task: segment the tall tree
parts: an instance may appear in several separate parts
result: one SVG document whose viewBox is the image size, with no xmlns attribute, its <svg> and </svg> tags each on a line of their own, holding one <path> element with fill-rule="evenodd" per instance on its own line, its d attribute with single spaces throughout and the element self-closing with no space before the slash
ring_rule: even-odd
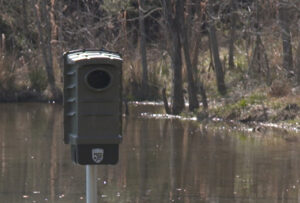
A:
<svg viewBox="0 0 300 203">
<path fill-rule="evenodd" d="M 182 84 L 182 68 L 181 49 L 180 36 L 178 32 L 180 30 L 179 19 L 179 12 L 180 0 L 168 1 L 170 0 L 162 0 L 162 4 L 163 8 L 164 18 L 166 26 L 167 35 L 170 40 L 169 45 L 169 53 L 171 58 L 172 76 L 172 109 L 171 107 L 172 114 L 179 114 L 183 110 L 184 106 L 184 102 Z"/>
<path fill-rule="evenodd" d="M 288 75 L 291 75 L 293 70 L 293 59 L 292 48 L 291 39 L 290 26 L 289 22 L 290 20 L 289 15 L 290 17 L 289 10 L 289 6 L 288 1 L 284 0 L 280 0 L 279 3 L 279 13 L 278 11 L 279 17 L 279 23 L 281 30 L 282 45 L 283 61 L 283 67 L 288 71 Z"/>
<path fill-rule="evenodd" d="M 254 25 L 255 40 L 255 44 L 253 48 L 251 61 L 250 62 L 248 71 L 250 76 L 257 79 L 260 78 L 264 77 L 265 78 L 268 85 L 272 84 L 271 83 L 270 73 L 269 62 L 265 47 L 264 46 L 261 38 L 261 34 L 263 29 L 260 23 L 262 19 L 262 8 L 258 1 L 256 1 L 255 4 L 255 17 L 254 21 L 255 27 Z"/>
<path fill-rule="evenodd" d="M 28 4 L 27 0 L 22 0 L 22 4 L 23 20 L 23 29 L 26 34 L 28 33 L 28 19 L 27 8 L 27 4 Z"/>
<path fill-rule="evenodd" d="M 215 5 L 215 0 L 209 0 L 208 5 L 208 12 L 210 16 L 210 19 L 208 19 L 208 23 L 209 41 L 211 49 L 214 65 L 214 70 L 216 75 L 216 79 L 218 91 L 221 95 L 225 95 L 226 93 L 226 88 L 224 78 L 224 73 L 222 65 L 220 58 L 219 51 L 219 47 L 217 38 L 216 33 L 215 23 L 212 17 L 214 14 L 213 9 L 214 3 Z"/>
<path fill-rule="evenodd" d="M 204 5 L 199 5 L 196 5 L 196 17 L 194 17 L 198 20 L 193 23 L 189 22 L 190 25 L 194 24 L 193 25 L 198 27 L 198 32 L 192 32 L 195 33 L 194 37 L 191 41 L 190 39 L 191 46 L 194 45 L 192 56 L 192 65 L 195 77 L 194 78 L 197 85 L 197 88 L 201 96 L 203 107 L 204 109 L 208 109 L 208 104 L 207 100 L 206 91 L 203 83 L 201 80 L 200 76 L 198 76 L 197 66 L 198 66 L 201 43 L 202 36 L 203 30 L 202 26 L 204 22 L 202 21 L 204 16 L 205 10 L 205 9 Z M 191 12 L 190 10 L 190 14 L 191 16 Z M 199 23 L 195 23 L 196 22 L 198 22 Z M 192 40 L 192 44 L 191 42 Z"/>
<path fill-rule="evenodd" d="M 295 65 L 296 66 L 295 69 L 296 67 L 297 81 L 298 85 L 300 85 L 300 42 L 299 40 L 296 51 L 296 57 L 295 55 L 296 60 Z"/>
<path fill-rule="evenodd" d="M 57 88 L 56 88 L 54 72 L 53 67 L 53 59 L 51 43 L 51 25 L 48 7 L 46 4 L 47 2 L 43 0 L 39 1 L 39 0 L 35 1 L 32 1 L 38 29 L 41 48 L 46 70 L 48 81 L 52 95 L 53 98 L 57 98 L 58 94 Z"/>
<path fill-rule="evenodd" d="M 234 44 L 236 32 L 236 27 L 237 13 L 236 15 L 237 9 L 236 4 L 236 0 L 231 0 L 230 5 L 231 8 L 230 12 L 230 29 L 229 52 L 229 59 L 228 61 L 229 69 L 233 69 L 234 67 Z"/>
<path fill-rule="evenodd" d="M 140 52 L 142 64 L 142 93 L 143 93 L 142 97 L 144 97 L 141 99 L 147 99 L 148 95 L 148 71 L 147 62 L 146 43 L 146 36 L 144 20 L 144 13 L 145 9 L 144 4 L 144 0 L 138 0 L 139 6 L 139 23 L 140 41 Z"/>
<path fill-rule="evenodd" d="M 177 7 L 179 8 L 178 13 L 180 29 L 180 33 L 181 45 L 182 45 L 184 54 L 188 80 L 188 90 L 189 106 L 189 110 L 192 111 L 195 109 L 199 108 L 199 105 L 197 97 L 197 89 L 194 80 L 193 71 L 194 73 L 193 68 L 190 56 L 190 47 L 187 34 L 187 26 L 184 17 L 184 0 L 179 0 L 179 4 L 181 4 Z"/>
</svg>

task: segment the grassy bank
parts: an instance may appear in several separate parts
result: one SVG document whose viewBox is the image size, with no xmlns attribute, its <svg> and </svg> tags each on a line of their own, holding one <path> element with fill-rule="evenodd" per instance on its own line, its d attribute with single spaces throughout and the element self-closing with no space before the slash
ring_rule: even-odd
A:
<svg viewBox="0 0 300 203">
<path fill-rule="evenodd" d="M 282 128 L 290 128 L 297 129 L 300 122 L 300 87 L 292 84 L 284 79 L 282 81 L 276 80 L 269 86 L 267 85 L 258 85 L 252 86 L 249 84 L 248 88 L 239 88 L 241 84 L 237 84 L 235 88 L 231 88 L 226 98 L 216 97 L 210 101 L 210 105 L 208 111 L 204 113 L 202 110 L 194 113 L 200 121 L 207 119 L 220 119 L 224 121 L 245 123 L 246 124 L 261 124 L 265 126 L 274 126 Z"/>
</svg>

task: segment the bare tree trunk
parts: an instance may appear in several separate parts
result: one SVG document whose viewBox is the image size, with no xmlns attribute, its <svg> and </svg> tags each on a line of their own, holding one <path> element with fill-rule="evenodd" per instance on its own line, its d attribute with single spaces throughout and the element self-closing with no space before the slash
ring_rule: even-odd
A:
<svg viewBox="0 0 300 203">
<path fill-rule="evenodd" d="M 267 56 L 265 48 L 262 42 L 261 38 L 259 34 L 257 34 L 256 37 L 255 45 L 251 61 L 249 67 L 249 75 L 253 78 L 259 78 L 263 76 L 265 79 L 267 84 L 270 85 L 271 81 L 270 71 L 269 64 L 268 56 Z"/>
<path fill-rule="evenodd" d="M 60 54 L 62 51 L 62 45 L 64 40 L 63 33 L 63 18 L 64 18 L 63 14 L 59 12 L 57 16 L 57 20 L 58 22 L 57 24 L 58 28 L 57 32 L 58 44 L 60 45 L 59 48 Z M 58 6 L 58 10 L 63 10 L 63 4 L 64 6 L 63 2 L 59 1 L 57 2 Z"/>
<path fill-rule="evenodd" d="M 287 6 L 288 6 L 286 1 L 280 0 L 279 11 L 279 23 L 281 28 L 281 32 L 283 51 L 283 68 L 285 68 L 288 72 L 288 76 L 294 75 L 293 74 L 293 58 L 291 41 L 291 37 L 289 23 L 289 13 Z"/>
<path fill-rule="evenodd" d="M 296 61 L 296 66 L 295 69 L 296 67 L 297 78 L 297 82 L 299 86 L 300 84 L 300 42 L 299 40 L 296 52 L 296 57 L 295 55 Z"/>
<path fill-rule="evenodd" d="M 53 99 L 54 98 L 58 97 L 55 82 L 55 78 L 53 68 L 53 62 L 51 42 L 51 25 L 50 23 L 49 14 L 47 10 L 46 1 L 42 0 L 40 4 L 39 1 L 33 3 L 35 8 L 34 10 L 36 18 L 36 21 L 39 33 L 40 43 L 46 71 L 48 80 L 48 84 L 49 84 L 52 95 Z M 45 24 L 45 32 L 42 27 L 42 22 L 44 26 Z"/>
<path fill-rule="evenodd" d="M 222 66 L 221 60 L 220 60 L 218 43 L 217 39 L 215 26 L 213 20 L 211 19 L 210 18 L 208 23 L 209 25 L 209 40 L 211 48 L 213 59 L 216 77 L 216 79 L 218 91 L 221 95 L 225 95 L 226 93 L 226 88 L 224 78 L 224 72 Z M 208 4 L 208 10 L 211 16 L 213 14 L 213 10 L 212 5 L 214 1 L 210 0 Z"/>
<path fill-rule="evenodd" d="M 144 21 L 144 0 L 140 0 L 138 1 L 139 5 L 139 23 L 140 41 L 140 50 L 142 65 L 142 93 L 143 91 L 142 99 L 147 99 L 148 97 L 148 73 L 147 62 L 146 43 L 146 35 Z"/>
<path fill-rule="evenodd" d="M 201 39 L 202 36 L 199 33 L 199 36 L 194 40 L 196 40 L 193 52 L 192 65 L 194 71 L 194 75 L 197 76 L 197 71 L 198 59 L 200 51 Z M 198 77 L 195 77 L 195 83 L 198 84 Z"/>
<path fill-rule="evenodd" d="M 214 25 L 210 23 L 209 28 L 209 39 L 211 46 L 212 53 L 214 65 L 214 70 L 216 75 L 216 79 L 218 91 L 221 95 L 225 95 L 226 93 L 226 88 L 224 78 L 224 74 L 222 64 L 220 59 L 219 52 L 218 43 L 216 35 L 216 30 Z"/>
<path fill-rule="evenodd" d="M 208 104 L 207 100 L 206 91 L 204 86 L 202 82 L 200 80 L 199 82 L 199 89 L 202 99 L 203 108 L 206 109 L 208 109 Z"/>
<path fill-rule="evenodd" d="M 180 5 L 179 8 L 179 18 L 180 32 L 181 44 L 183 48 L 187 72 L 188 80 L 188 88 L 189 106 L 189 110 L 192 111 L 195 109 L 199 108 L 199 105 L 197 97 L 197 91 L 193 75 L 193 67 L 191 62 L 190 55 L 189 43 L 186 31 L 187 30 L 187 26 L 185 25 L 184 14 L 184 2 L 183 0 L 179 0 Z"/>
<path fill-rule="evenodd" d="M 172 48 L 171 61 L 172 59 L 171 65 L 173 68 L 173 74 L 172 81 L 173 85 L 172 94 L 172 114 L 180 114 L 184 107 L 184 103 L 182 85 L 182 67 L 181 52 L 181 48 L 179 36 L 178 34 L 173 34 L 171 41 L 172 45 L 173 43 L 171 50 Z"/>
<path fill-rule="evenodd" d="M 253 78 L 257 79 L 263 77 L 265 78 L 267 84 L 270 85 L 271 83 L 271 78 L 270 73 L 269 62 L 267 54 L 261 38 L 261 32 L 262 28 L 260 25 L 261 13 L 261 9 L 260 5 L 257 0 L 256 2 L 256 14 L 255 25 L 256 23 L 255 29 L 256 37 L 255 44 L 252 54 L 253 52 L 252 57 L 250 62 L 248 71 L 250 76 Z"/>
<path fill-rule="evenodd" d="M 165 86 L 162 90 L 163 104 L 164 102 L 165 112 L 168 114 L 172 113 L 171 112 L 169 108 L 168 102 L 166 94 L 166 90 Z"/>
<path fill-rule="evenodd" d="M 172 75 L 173 73 L 172 80 L 172 114 L 180 114 L 184 107 L 183 91 L 182 86 L 182 65 L 181 52 L 180 37 L 178 32 L 179 28 L 178 19 L 178 12 L 179 0 L 175 0 L 175 5 L 168 0 L 162 0 L 162 2 L 164 14 L 168 35 L 170 39 L 170 50 L 171 62 L 171 66 L 173 70 Z M 173 9 L 174 5 L 176 9 L 175 13 L 175 17 L 172 16 L 174 16 Z"/>
<path fill-rule="evenodd" d="M 1 36 L 0 41 L 1 39 L 0 46 L 0 55 L 1 59 L 3 55 L 4 57 L 6 50 L 6 43 L 5 45 L 6 41 L 6 37 L 5 34 L 2 33 Z"/>
<path fill-rule="evenodd" d="M 23 15 L 23 29 L 26 34 L 28 34 L 28 19 L 27 8 L 27 4 L 28 4 L 27 0 L 22 0 L 22 5 L 23 9 L 22 7 Z"/>
<path fill-rule="evenodd" d="M 196 88 L 198 89 L 202 99 L 203 108 L 206 109 L 208 109 L 208 104 L 207 100 L 206 91 L 204 85 L 199 76 L 197 78 L 197 70 L 198 58 L 200 50 L 201 37 L 200 35 L 196 41 L 196 42 L 194 50 L 192 62 L 192 66 L 194 71 L 194 75 L 196 75 L 195 79 L 195 83 L 197 84 Z"/>
<path fill-rule="evenodd" d="M 193 40 L 195 45 L 194 45 L 192 61 L 193 72 L 196 77 L 194 77 L 197 90 L 198 90 L 201 96 L 203 107 L 204 109 L 208 109 L 208 104 L 207 100 L 206 91 L 203 82 L 201 81 L 200 74 L 199 76 L 197 72 L 198 58 L 200 53 L 201 41 L 202 37 L 201 32 L 201 30 L 197 35 L 195 39 Z M 198 19 L 203 19 L 203 13 L 204 13 L 200 6 L 199 6 L 195 9 L 198 9 L 199 15 Z"/>
<path fill-rule="evenodd" d="M 228 63 L 229 67 L 230 70 L 234 69 L 234 40 L 235 42 L 236 21 L 237 16 L 236 13 L 236 0 L 231 0 L 231 13 L 230 20 L 231 18 L 230 32 L 229 49 L 229 59 Z"/>
</svg>

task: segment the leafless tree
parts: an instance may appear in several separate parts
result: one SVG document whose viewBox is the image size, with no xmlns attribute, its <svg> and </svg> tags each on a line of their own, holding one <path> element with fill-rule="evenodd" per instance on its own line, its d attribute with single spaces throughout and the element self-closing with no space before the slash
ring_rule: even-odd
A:
<svg viewBox="0 0 300 203">
<path fill-rule="evenodd" d="M 196 86 L 194 80 L 193 71 L 194 73 L 193 68 L 190 56 L 190 47 L 187 32 L 188 27 L 187 26 L 184 17 L 184 9 L 185 5 L 184 4 L 184 0 L 179 0 L 179 4 L 178 9 L 179 7 L 178 16 L 178 22 L 180 26 L 179 27 L 180 39 L 183 50 L 185 61 L 187 71 L 188 83 L 188 90 L 189 106 L 189 110 L 192 111 L 195 109 L 199 108 L 199 105 L 197 97 L 197 91 Z"/>
<path fill-rule="evenodd" d="M 230 8 L 231 6 L 230 15 L 230 34 L 229 39 L 230 37 L 229 44 L 229 57 L 228 61 L 229 69 L 233 69 L 235 65 L 234 64 L 234 45 L 236 34 L 236 23 L 238 15 L 237 14 L 237 4 L 236 0 L 230 0 Z"/>
<path fill-rule="evenodd" d="M 284 0 L 279 0 L 279 9 L 278 7 L 279 13 L 278 11 L 279 17 L 279 23 L 281 30 L 282 43 L 283 51 L 283 66 L 288 72 L 289 77 L 292 73 L 293 75 L 293 57 L 291 40 L 290 25 L 290 15 L 289 10 L 290 12 L 288 1 Z"/>
<path fill-rule="evenodd" d="M 46 4 L 47 2 L 43 0 L 34 0 L 36 1 L 32 1 L 33 6 L 36 20 L 37 27 L 39 32 L 39 37 L 41 49 L 45 65 L 48 81 L 52 95 L 53 98 L 56 98 L 58 95 L 58 91 L 56 87 L 53 66 L 53 59 L 51 43 L 51 25 L 48 7 Z"/>
<path fill-rule="evenodd" d="M 253 78 L 257 78 L 261 79 L 261 78 L 265 79 L 268 85 L 272 84 L 271 83 L 270 72 L 269 64 L 269 60 L 267 55 L 266 50 L 261 38 L 262 30 L 263 29 L 260 22 L 261 20 L 262 10 L 261 6 L 257 0 L 255 3 L 255 17 L 254 21 L 255 27 L 254 25 L 255 42 L 251 59 L 248 71 L 250 76 Z"/>
<path fill-rule="evenodd" d="M 216 30 L 213 18 L 214 18 L 214 13 L 213 8 L 215 4 L 215 0 L 209 0 L 207 7 L 209 16 L 210 17 L 208 20 L 209 40 L 213 58 L 215 72 L 218 91 L 221 95 L 225 95 L 226 93 L 226 88 L 224 78 L 224 73 L 222 65 L 220 58 L 219 51 L 218 38 L 217 40 Z"/>
<path fill-rule="evenodd" d="M 295 67 L 297 76 L 297 82 L 299 86 L 300 84 L 300 41 L 299 41 L 297 46 L 295 58 L 296 59 L 295 63 Z"/>
<path fill-rule="evenodd" d="M 181 51 L 180 34 L 178 31 L 180 30 L 179 23 L 180 0 L 171 1 L 167 0 L 162 0 L 162 3 L 165 23 L 166 25 L 167 35 L 170 40 L 169 43 L 169 51 L 171 59 L 172 75 L 172 110 L 171 110 L 173 114 L 179 114 L 183 110 L 184 106 L 183 92 L 182 85 L 182 66 Z"/>
<path fill-rule="evenodd" d="M 142 85 L 143 99 L 147 99 L 148 89 L 148 70 L 147 63 L 146 40 L 146 36 L 144 20 L 144 15 L 145 9 L 144 4 L 144 0 L 138 0 L 139 6 L 139 23 L 140 41 L 140 52 L 142 64 Z"/>
</svg>

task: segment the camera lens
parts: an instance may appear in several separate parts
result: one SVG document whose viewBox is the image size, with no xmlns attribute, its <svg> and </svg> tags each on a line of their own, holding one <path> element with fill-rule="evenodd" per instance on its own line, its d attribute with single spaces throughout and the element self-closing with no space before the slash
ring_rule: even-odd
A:
<svg viewBox="0 0 300 203">
<path fill-rule="evenodd" d="M 111 81 L 111 77 L 109 73 L 103 70 L 96 70 L 89 72 L 86 78 L 86 81 L 88 85 L 92 88 L 96 90 L 101 90 L 106 88 L 110 85 Z"/>
</svg>

